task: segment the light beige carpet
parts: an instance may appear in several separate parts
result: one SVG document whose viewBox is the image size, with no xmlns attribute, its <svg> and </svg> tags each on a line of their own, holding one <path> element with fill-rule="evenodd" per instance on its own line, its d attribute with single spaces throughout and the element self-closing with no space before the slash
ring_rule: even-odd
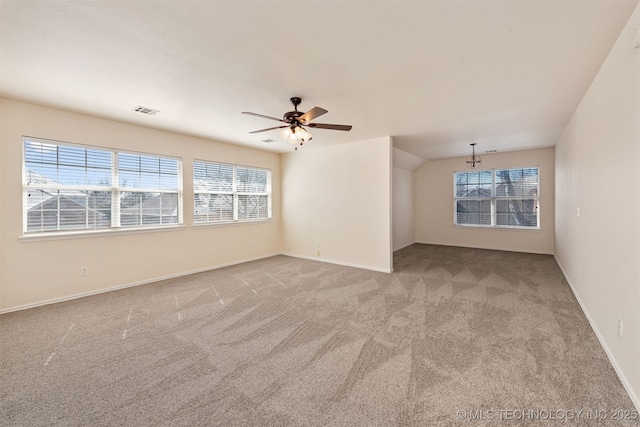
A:
<svg viewBox="0 0 640 427">
<path fill-rule="evenodd" d="M 0 316 L 0 424 L 8 426 L 76 425 L 80 426 L 315 425 L 353 426 L 544 425 L 639 425 L 638 420 L 615 421 L 609 416 L 613 410 L 636 411 L 552 257 L 548 256 L 415 244 L 394 254 L 395 274 L 386 274 L 281 256 L 222 269 Z M 556 420 L 571 415 L 573 420 Z"/>
</svg>

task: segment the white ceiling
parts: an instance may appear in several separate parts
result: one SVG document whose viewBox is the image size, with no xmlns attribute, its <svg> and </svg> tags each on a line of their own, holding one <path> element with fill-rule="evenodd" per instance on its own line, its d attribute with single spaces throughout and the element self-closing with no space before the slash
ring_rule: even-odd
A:
<svg viewBox="0 0 640 427">
<path fill-rule="evenodd" d="M 250 135 L 249 131 L 279 125 L 272 121 L 240 114 L 243 110 L 278 117 L 291 109 L 290 96 L 302 96 L 302 112 L 318 105 L 330 111 L 316 122 L 354 125 L 352 132 L 313 130 L 314 138 L 304 148 L 392 135 L 397 148 L 426 159 L 469 155 L 471 142 L 477 142 L 478 154 L 488 150 L 508 151 L 553 146 L 639 0 L 553 1 L 374 1 L 14 1 L 0 0 L 0 95 L 172 131 L 280 152 L 292 151 L 292 146 L 280 141 L 276 131 Z M 153 117 L 131 111 L 137 104 L 162 111 Z M 270 137 L 275 143 L 262 142 Z"/>
</svg>

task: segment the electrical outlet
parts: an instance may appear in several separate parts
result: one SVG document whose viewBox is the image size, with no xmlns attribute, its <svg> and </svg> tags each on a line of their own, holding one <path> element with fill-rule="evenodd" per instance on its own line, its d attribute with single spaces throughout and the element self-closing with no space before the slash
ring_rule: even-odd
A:
<svg viewBox="0 0 640 427">
<path fill-rule="evenodd" d="M 254 247 L 254 243 L 251 239 L 251 241 L 249 241 L 249 247 L 252 248 Z"/>
<path fill-rule="evenodd" d="M 580 215 L 580 207 L 577 207 L 576 210 L 576 214 L 578 218 Z"/>
<path fill-rule="evenodd" d="M 317 256 L 320 256 L 320 250 L 317 250 L 316 253 Z"/>
<path fill-rule="evenodd" d="M 571 267 L 573 270 L 574 266 L 574 261 L 572 258 L 571 263 Z"/>
<path fill-rule="evenodd" d="M 80 268 L 80 274 L 81 276 L 85 276 L 88 275 L 88 267 L 84 266 Z"/>
<path fill-rule="evenodd" d="M 618 321 L 618 333 L 620 338 L 624 337 L 623 336 L 623 322 L 621 318 L 619 316 Z"/>
</svg>

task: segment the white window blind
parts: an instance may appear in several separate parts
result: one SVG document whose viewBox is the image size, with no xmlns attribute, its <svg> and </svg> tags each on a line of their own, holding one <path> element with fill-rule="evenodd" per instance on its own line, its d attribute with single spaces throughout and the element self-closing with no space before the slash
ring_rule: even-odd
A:
<svg viewBox="0 0 640 427">
<path fill-rule="evenodd" d="M 456 224 L 463 225 L 478 225 L 491 226 L 492 222 L 492 188 L 493 184 L 491 171 L 475 171 L 456 174 L 455 179 L 456 215 Z"/>
<path fill-rule="evenodd" d="M 271 174 L 269 170 L 200 161 L 194 161 L 194 222 L 199 223 L 208 223 L 265 220 L 271 218 Z"/>
<path fill-rule="evenodd" d="M 539 171 L 537 167 L 517 168 L 454 173 L 454 224 L 459 225 L 466 225 L 492 227 L 539 228 Z"/>
<path fill-rule="evenodd" d="M 179 206 L 180 168 L 176 159 L 126 153 L 118 153 L 118 174 L 120 205 L 120 226 L 138 226 L 176 224 L 180 221 Z"/>
<path fill-rule="evenodd" d="M 121 153 L 106 149 L 75 145 L 25 137 L 23 141 L 23 179 L 24 233 L 34 233 L 107 229 L 126 227 L 160 226 L 182 222 L 181 203 L 182 187 L 180 159 L 128 153 Z"/>
</svg>

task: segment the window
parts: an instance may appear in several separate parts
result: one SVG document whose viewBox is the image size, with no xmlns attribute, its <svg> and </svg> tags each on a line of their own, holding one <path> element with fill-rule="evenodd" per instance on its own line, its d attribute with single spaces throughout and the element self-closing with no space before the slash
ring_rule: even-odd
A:
<svg viewBox="0 0 640 427">
<path fill-rule="evenodd" d="M 173 159 L 125 153 L 117 153 L 118 165 L 117 169 L 120 197 L 120 225 L 125 226 L 138 226 L 176 224 L 181 222 L 179 205 L 181 185 L 181 168 L 178 160 Z"/>
<path fill-rule="evenodd" d="M 459 225 L 464 225 L 492 227 L 539 228 L 539 172 L 537 167 L 507 169 L 454 173 L 454 195 L 455 212 L 454 224 Z"/>
<path fill-rule="evenodd" d="M 271 174 L 269 170 L 200 161 L 194 161 L 194 222 L 199 223 L 232 222 L 245 221 L 266 220 L 271 218 Z"/>
<path fill-rule="evenodd" d="M 24 155 L 23 174 L 24 233 L 31 233 L 91 230 L 106 230 L 126 227 L 131 228 L 182 224 L 182 195 L 181 160 L 144 154 L 116 152 L 107 149 L 65 144 L 32 138 L 23 138 Z"/>
</svg>

